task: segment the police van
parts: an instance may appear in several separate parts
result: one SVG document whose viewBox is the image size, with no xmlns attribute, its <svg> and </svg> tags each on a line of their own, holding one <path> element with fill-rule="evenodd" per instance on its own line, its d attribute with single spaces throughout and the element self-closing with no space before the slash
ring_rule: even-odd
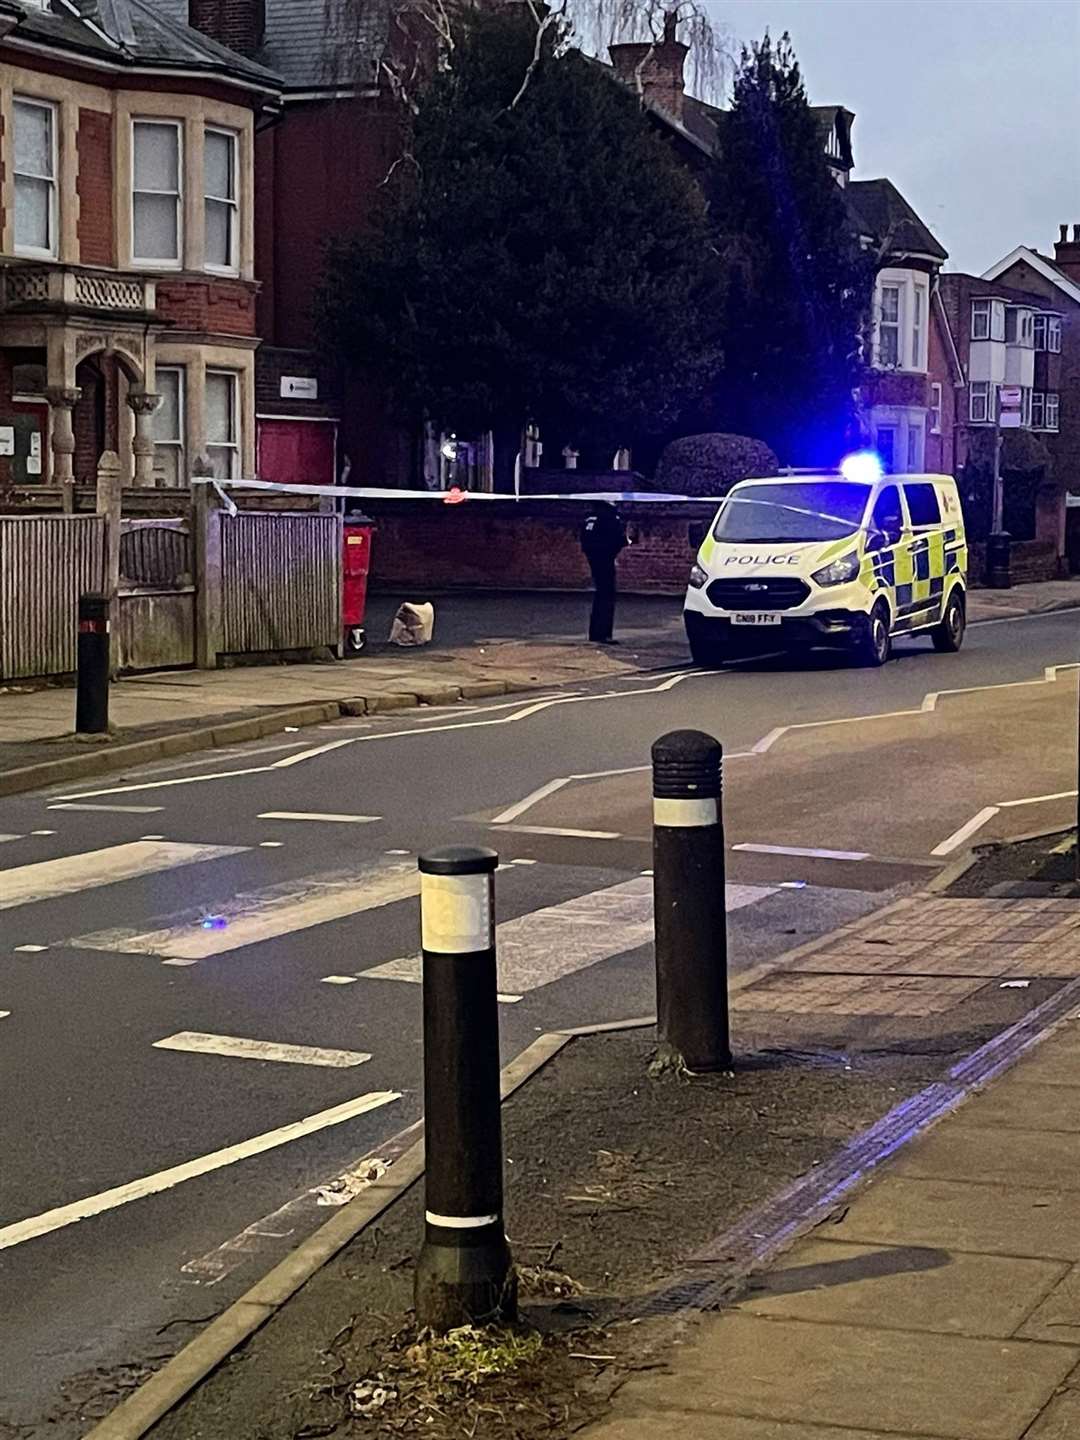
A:
<svg viewBox="0 0 1080 1440">
<path fill-rule="evenodd" d="M 883 475 L 874 456 L 851 456 L 837 474 L 790 474 L 738 482 L 723 501 L 692 569 L 683 613 L 693 662 L 709 667 L 751 649 L 841 647 L 869 666 L 884 665 L 897 635 L 927 634 L 939 651 L 956 652 L 963 642 L 966 621 L 967 547 L 959 494 L 953 477 L 931 474 Z"/>
</svg>

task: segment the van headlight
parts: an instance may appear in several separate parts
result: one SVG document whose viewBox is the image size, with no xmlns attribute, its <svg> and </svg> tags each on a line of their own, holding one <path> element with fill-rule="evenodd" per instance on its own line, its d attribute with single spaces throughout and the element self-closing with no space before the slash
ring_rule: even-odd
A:
<svg viewBox="0 0 1080 1440">
<path fill-rule="evenodd" d="M 708 574 L 701 566 L 695 563 L 691 569 L 689 577 L 689 584 L 691 588 L 699 589 L 705 586 L 708 580 Z"/>
<path fill-rule="evenodd" d="M 812 574 L 811 578 L 819 585 L 825 587 L 838 585 L 854 580 L 858 576 L 861 566 L 860 558 L 856 552 L 851 553 L 836 560 Z"/>
</svg>

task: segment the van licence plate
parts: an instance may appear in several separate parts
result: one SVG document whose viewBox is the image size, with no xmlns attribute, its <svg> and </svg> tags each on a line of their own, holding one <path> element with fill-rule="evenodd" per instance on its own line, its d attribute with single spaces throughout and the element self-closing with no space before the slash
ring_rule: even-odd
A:
<svg viewBox="0 0 1080 1440">
<path fill-rule="evenodd" d="M 780 626 L 782 617 L 776 614 L 754 612 L 750 613 L 744 612 L 731 615 L 731 624 L 741 626 Z"/>
</svg>

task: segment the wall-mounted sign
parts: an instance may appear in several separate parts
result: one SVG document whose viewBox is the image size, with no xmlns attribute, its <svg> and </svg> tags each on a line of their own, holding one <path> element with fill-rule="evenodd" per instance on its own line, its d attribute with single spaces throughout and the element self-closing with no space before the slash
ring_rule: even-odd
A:
<svg viewBox="0 0 1080 1440">
<path fill-rule="evenodd" d="M 316 400 L 318 396 L 318 380 L 314 377 L 282 376 L 280 380 L 280 398 L 310 400 Z"/>
<path fill-rule="evenodd" d="M 29 441 L 29 451 L 26 463 L 26 474 L 31 475 L 40 475 L 42 471 L 41 450 L 41 432 L 36 429 L 30 432 Z"/>
<path fill-rule="evenodd" d="M 0 456 L 12 456 L 15 452 L 15 432 L 13 426 L 0 426 Z"/>
</svg>

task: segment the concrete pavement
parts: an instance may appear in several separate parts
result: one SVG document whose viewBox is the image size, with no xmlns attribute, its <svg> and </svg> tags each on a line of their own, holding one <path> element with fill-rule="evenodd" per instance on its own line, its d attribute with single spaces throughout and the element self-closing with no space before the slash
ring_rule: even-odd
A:
<svg viewBox="0 0 1080 1440">
<path fill-rule="evenodd" d="M 756 1280 L 730 1312 L 698 1316 L 668 1355 L 665 1370 L 632 1377 L 618 1394 L 610 1418 L 581 1432 L 591 1440 L 926 1440 L 1073 1440 L 1080 1430 L 1080 1021 L 1076 1010 L 1048 1041 L 901 1153 L 886 1174 Z M 1080 968 L 1080 901 L 1072 905 L 1071 968 Z"/>
</svg>

